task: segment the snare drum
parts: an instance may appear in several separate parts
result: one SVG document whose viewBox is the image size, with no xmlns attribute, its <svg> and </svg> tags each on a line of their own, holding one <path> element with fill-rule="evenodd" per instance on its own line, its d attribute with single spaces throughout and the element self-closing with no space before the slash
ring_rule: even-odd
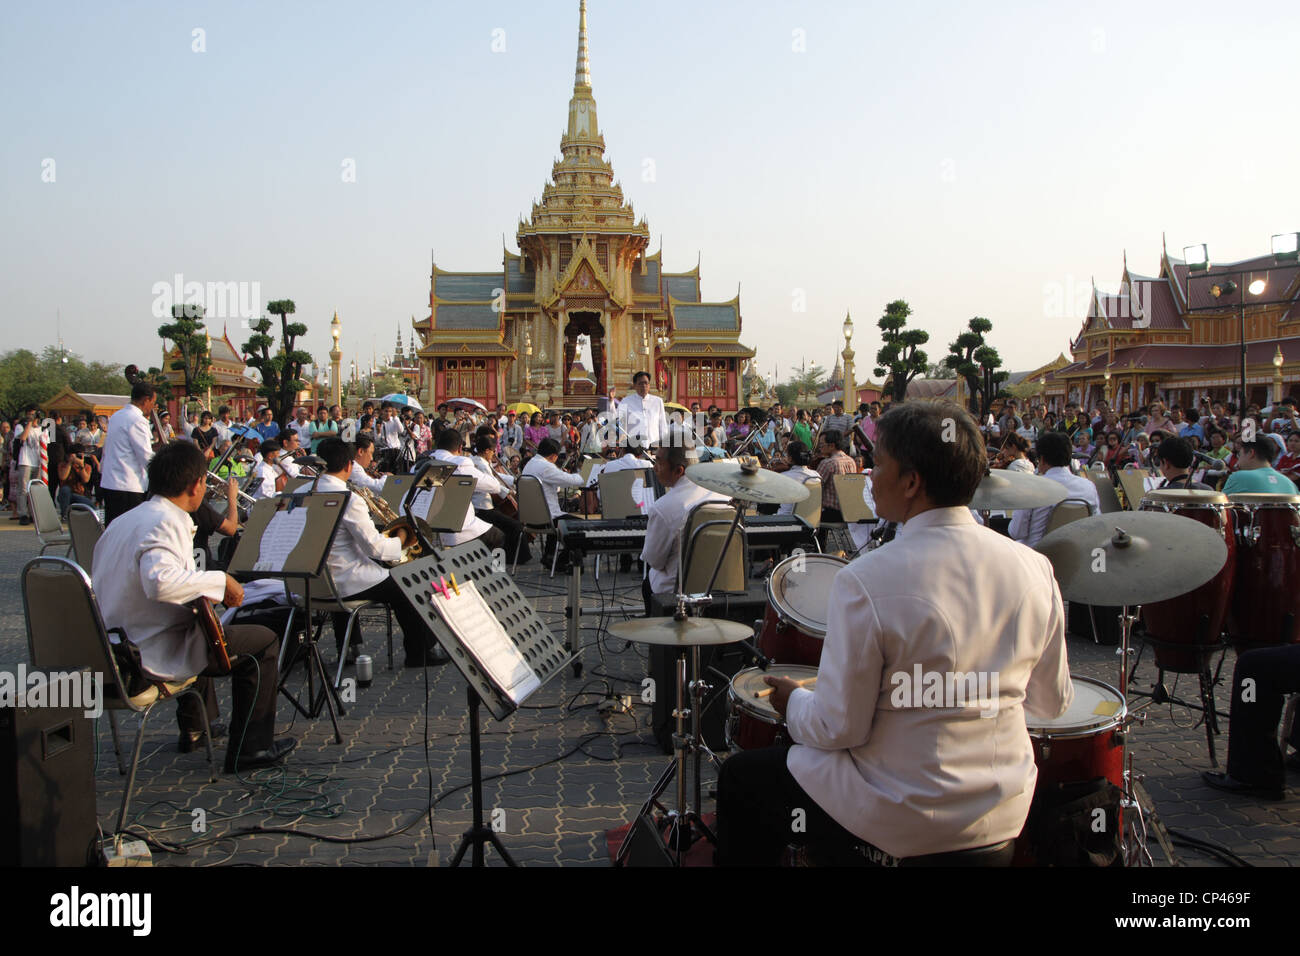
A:
<svg viewBox="0 0 1300 956">
<path fill-rule="evenodd" d="M 741 670 L 732 678 L 728 692 L 728 704 L 725 728 L 725 740 L 729 750 L 751 750 L 788 742 L 784 719 L 771 703 L 771 689 L 764 681 L 764 676 L 785 677 L 798 681 L 816 678 L 818 671 L 816 667 L 797 665 L 772 665 L 765 671 L 757 667 Z"/>
<path fill-rule="evenodd" d="M 1053 720 L 1045 720 L 1027 715 L 1027 727 L 1033 747 L 1037 774 L 1035 793 L 1054 785 L 1089 781 L 1101 777 L 1122 788 L 1123 760 L 1121 729 L 1126 713 L 1125 701 L 1117 690 L 1101 681 L 1071 675 L 1074 699 L 1064 715 Z M 1034 849 L 1023 834 L 1017 842 L 1016 865 L 1033 865 L 1036 861 Z"/>
<path fill-rule="evenodd" d="M 1300 495 L 1270 494 L 1233 494 L 1230 499 L 1237 513 L 1237 573 L 1229 632 L 1240 651 L 1256 647 L 1300 643 Z"/>
<path fill-rule="evenodd" d="M 758 645 L 760 652 L 777 663 L 815 666 L 819 664 L 826 632 L 831 589 L 835 574 L 848 563 L 845 559 L 829 555 L 812 553 L 792 555 L 775 566 L 767 582 L 767 606 Z"/>
<path fill-rule="evenodd" d="M 1224 631 L 1237 571 L 1237 543 L 1233 508 L 1228 498 L 1218 492 L 1181 489 L 1163 489 L 1148 492 L 1141 501 L 1140 510 L 1172 513 L 1196 520 L 1214 529 L 1224 541 L 1228 551 L 1224 565 L 1214 577 L 1194 590 L 1175 598 L 1142 606 L 1142 618 L 1147 634 L 1152 640 L 1156 665 L 1163 670 L 1179 673 L 1200 673 L 1208 659 L 1206 651 L 1196 648 L 1218 644 Z"/>
</svg>

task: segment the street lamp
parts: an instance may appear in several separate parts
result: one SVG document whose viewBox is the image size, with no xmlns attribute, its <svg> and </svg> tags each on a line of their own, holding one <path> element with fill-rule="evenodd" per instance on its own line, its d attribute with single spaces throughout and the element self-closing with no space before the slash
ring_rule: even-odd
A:
<svg viewBox="0 0 1300 956">
<path fill-rule="evenodd" d="M 1109 366 L 1104 370 L 1105 392 L 1105 397 L 1108 408 L 1111 401 L 1111 382 L 1112 374 Z"/>
<path fill-rule="evenodd" d="M 851 341 L 854 329 L 850 313 L 846 312 L 846 317 L 841 328 L 845 341 L 845 346 L 842 353 L 843 359 L 843 398 L 846 410 L 852 416 L 857 404 L 857 396 L 853 365 L 854 352 L 851 346 Z"/>
<path fill-rule="evenodd" d="M 1274 394 L 1273 403 L 1275 408 L 1280 404 L 1283 396 L 1283 383 L 1282 368 L 1285 360 L 1279 345 L 1276 348 L 1275 354 L 1272 359 L 1275 371 L 1274 374 Z"/>
</svg>

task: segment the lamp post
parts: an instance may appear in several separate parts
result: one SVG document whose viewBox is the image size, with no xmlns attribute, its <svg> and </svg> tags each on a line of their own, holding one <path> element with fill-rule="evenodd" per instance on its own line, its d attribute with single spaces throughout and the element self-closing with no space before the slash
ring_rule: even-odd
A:
<svg viewBox="0 0 1300 956">
<path fill-rule="evenodd" d="M 1108 408 L 1111 402 L 1111 382 L 1112 374 L 1109 365 L 1104 371 L 1104 380 L 1105 384 L 1104 388 L 1105 396 L 1105 400 Z"/>
<path fill-rule="evenodd" d="M 1278 344 L 1272 360 L 1274 367 L 1273 394 L 1273 403 L 1275 408 L 1279 405 L 1283 397 L 1283 382 L 1282 369 L 1284 362 L 1284 357 Z"/>
<path fill-rule="evenodd" d="M 336 310 L 331 323 L 331 332 L 333 347 L 329 353 L 331 363 L 330 368 L 331 404 L 341 405 L 341 383 L 340 379 L 341 353 L 340 344 L 341 324 Z"/>
<path fill-rule="evenodd" d="M 843 399 L 846 411 L 849 415 L 853 414 L 857 406 L 857 394 L 855 384 L 853 361 L 855 353 L 851 346 L 851 339 L 854 331 L 850 313 L 846 312 L 846 317 L 842 325 L 842 331 L 845 341 L 845 346 L 842 353 L 843 363 Z"/>
</svg>

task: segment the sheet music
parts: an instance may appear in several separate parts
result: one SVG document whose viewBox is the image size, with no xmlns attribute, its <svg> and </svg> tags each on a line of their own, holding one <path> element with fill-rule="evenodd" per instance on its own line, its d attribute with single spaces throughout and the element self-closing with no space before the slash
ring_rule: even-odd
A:
<svg viewBox="0 0 1300 956">
<path fill-rule="evenodd" d="M 439 591 L 433 595 L 432 606 L 460 639 L 477 664 L 517 706 L 542 684 L 540 679 L 511 639 L 471 580 L 459 584 L 460 595 L 449 589 L 450 597 L 444 598 Z"/>
<path fill-rule="evenodd" d="M 309 508 L 297 507 L 290 510 L 278 511 L 270 520 L 261 536 L 258 560 L 254 566 L 254 571 L 280 571 L 285 565 L 290 554 L 300 541 L 305 528 Z"/>
<path fill-rule="evenodd" d="M 592 467 L 588 478 L 585 487 L 592 488 L 598 487 L 598 478 L 605 465 L 605 462 L 599 462 Z"/>
<path fill-rule="evenodd" d="M 433 503 L 437 487 L 417 492 L 410 506 L 410 514 L 427 522 Z"/>
<path fill-rule="evenodd" d="M 633 480 L 630 491 L 632 500 L 643 513 L 655 499 L 654 486 L 639 477 Z"/>
<path fill-rule="evenodd" d="M 1159 486 L 1162 482 L 1163 478 L 1159 476 L 1145 476 L 1143 479 L 1143 487 L 1144 491 L 1150 491 L 1157 490 Z"/>
</svg>

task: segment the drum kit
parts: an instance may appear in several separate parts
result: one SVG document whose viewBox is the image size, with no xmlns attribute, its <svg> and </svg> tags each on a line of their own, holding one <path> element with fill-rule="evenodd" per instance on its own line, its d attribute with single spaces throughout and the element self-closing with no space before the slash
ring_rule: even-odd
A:
<svg viewBox="0 0 1300 956">
<path fill-rule="evenodd" d="M 1073 675 L 1074 702 L 1064 715 L 1050 720 L 1031 718 L 1026 724 L 1035 752 L 1039 787 L 1104 778 L 1121 790 L 1121 852 L 1126 865 L 1150 864 L 1143 793 L 1127 746 L 1130 728 L 1146 719 L 1128 708 L 1130 638 L 1138 610 L 1144 609 L 1161 663 L 1171 669 L 1197 657 L 1225 620 L 1229 594 L 1237 613 L 1234 641 L 1258 644 L 1259 635 L 1273 633 L 1289 643 L 1300 639 L 1300 607 L 1278 601 L 1298 602 L 1295 576 L 1300 570 L 1300 496 L 1235 496 L 1228 507 L 1212 492 L 1152 493 L 1141 511 L 1100 514 L 1070 522 L 1044 537 L 1036 548 L 1050 560 L 1064 599 L 1089 605 L 1121 605 L 1118 686 Z M 726 744 L 737 751 L 786 742 L 785 722 L 772 704 L 764 676 L 787 676 L 808 687 L 815 687 L 834 576 L 847 562 L 837 557 L 796 553 L 775 566 L 767 582 L 768 605 L 763 622 L 750 626 L 696 615 L 709 596 L 679 594 L 675 617 L 624 621 L 610 626 L 611 635 L 630 641 L 677 648 L 674 757 L 637 813 L 642 818 L 657 810 L 677 864 L 699 836 L 717 842 L 701 818 L 701 758 L 720 760 L 701 738 L 700 712 L 711 687 L 700 678 L 700 646 L 741 643 L 761 664 L 736 673 L 727 691 Z M 800 501 L 808 492 L 794 480 L 738 461 L 692 466 L 686 473 L 697 485 L 729 495 L 737 505 L 736 527 L 747 504 Z M 993 470 L 982 481 L 970 505 L 978 511 L 1047 507 L 1065 499 L 1064 485 L 1039 476 Z M 676 777 L 676 806 L 665 808 L 659 798 Z M 630 840 L 620 850 L 618 863 L 625 863 Z M 742 642 L 757 634 L 757 651 Z M 1251 590 L 1240 590 L 1242 579 L 1252 580 Z M 688 801 L 688 769 L 694 784 Z M 1171 613 L 1183 623 L 1165 623 Z M 1168 855 L 1173 853 L 1157 828 Z"/>
</svg>

